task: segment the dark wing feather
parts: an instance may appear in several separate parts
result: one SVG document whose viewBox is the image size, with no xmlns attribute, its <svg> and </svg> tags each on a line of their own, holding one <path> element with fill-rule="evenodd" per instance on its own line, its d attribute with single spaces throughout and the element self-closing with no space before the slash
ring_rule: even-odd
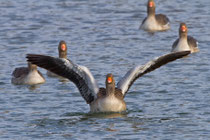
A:
<svg viewBox="0 0 210 140">
<path fill-rule="evenodd" d="M 160 25 L 165 25 L 169 23 L 170 22 L 168 17 L 162 14 L 158 14 L 156 15 L 155 16 L 155 17 L 158 23 L 162 24 Z"/>
<path fill-rule="evenodd" d="M 198 45 L 196 44 L 198 44 L 196 38 L 195 40 L 192 36 L 188 36 L 187 38 L 188 42 L 188 45 L 193 48 L 197 48 Z"/>
<path fill-rule="evenodd" d="M 122 93 L 121 89 L 115 88 L 115 97 L 121 100 L 123 100 L 124 96 Z M 106 91 L 106 89 L 104 88 L 100 88 L 98 93 L 97 96 L 99 98 L 103 98 L 103 97 L 107 96 Z"/>
<path fill-rule="evenodd" d="M 88 104 L 92 102 L 96 97 L 96 95 L 99 89 L 98 90 L 98 86 L 95 80 L 90 72 L 86 67 L 77 65 L 72 63 L 71 61 L 63 58 L 56 58 L 48 56 L 31 54 L 27 54 L 27 57 L 28 61 L 38 66 L 46 69 L 60 76 L 67 78 L 75 84 L 79 90 L 82 96 Z"/>
<path fill-rule="evenodd" d="M 13 77 L 18 78 L 22 76 L 23 75 L 27 75 L 29 73 L 29 69 L 26 67 L 20 67 L 18 68 L 17 68 L 13 71 L 12 75 Z"/>
<path fill-rule="evenodd" d="M 140 30 L 142 27 L 142 26 L 146 20 L 147 18 L 148 17 L 144 18 L 144 19 L 141 24 L 139 28 Z"/>
<path fill-rule="evenodd" d="M 104 88 L 99 88 L 99 91 L 97 95 L 98 98 L 102 98 L 102 97 L 106 96 L 106 89 Z"/>
<path fill-rule="evenodd" d="M 172 51 L 176 48 L 177 44 L 178 46 L 179 39 L 178 39 L 173 43 L 172 48 L 171 52 Z"/>
<path fill-rule="evenodd" d="M 118 88 L 122 90 L 122 92 L 124 95 L 124 97 L 126 93 L 129 89 L 135 80 L 140 77 L 147 73 L 152 71 L 170 62 L 183 57 L 188 55 L 189 53 L 190 55 L 190 51 L 181 51 L 183 52 L 179 52 L 171 53 L 167 54 L 154 59 L 154 60 L 149 61 L 149 62 L 142 66 L 137 66 L 129 70 L 123 78 L 118 82 L 117 87 Z"/>
</svg>

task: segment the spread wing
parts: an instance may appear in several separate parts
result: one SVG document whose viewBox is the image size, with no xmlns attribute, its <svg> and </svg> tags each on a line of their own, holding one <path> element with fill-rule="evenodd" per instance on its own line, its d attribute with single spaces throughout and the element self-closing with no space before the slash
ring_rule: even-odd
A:
<svg viewBox="0 0 210 140">
<path fill-rule="evenodd" d="M 97 84 L 89 69 L 84 66 L 80 66 L 73 63 L 70 60 L 62 58 L 56 58 L 48 56 L 32 54 L 27 54 L 26 58 L 29 60 L 26 60 L 34 64 L 35 64 L 40 67 L 44 68 L 60 76 L 67 78 L 75 84 L 79 90 L 82 96 L 88 104 L 92 102 L 96 97 L 97 92 L 98 94 L 99 89 Z"/>
<path fill-rule="evenodd" d="M 150 61 L 144 65 L 142 67 L 141 65 L 134 67 L 128 71 L 125 75 L 117 84 L 117 88 L 121 89 L 124 96 L 131 86 L 135 81 L 138 78 L 149 72 L 150 72 L 170 62 L 183 57 L 188 55 L 189 53 L 190 55 L 190 51 L 183 51 L 179 52 L 176 52 L 167 54 L 156 58 Z"/>
</svg>

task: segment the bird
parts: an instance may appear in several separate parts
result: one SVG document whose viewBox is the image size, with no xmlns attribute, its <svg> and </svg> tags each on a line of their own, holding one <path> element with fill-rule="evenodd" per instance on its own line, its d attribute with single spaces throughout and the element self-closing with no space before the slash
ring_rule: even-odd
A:
<svg viewBox="0 0 210 140">
<path fill-rule="evenodd" d="M 197 40 L 192 37 L 193 36 L 188 36 L 188 29 L 186 24 L 184 23 L 180 23 L 179 32 L 179 38 L 174 42 L 172 46 L 172 50 L 170 51 L 174 52 L 181 51 L 185 51 L 190 50 L 191 52 L 192 53 L 199 52 L 198 44 Z"/>
<path fill-rule="evenodd" d="M 63 58 L 67 59 L 67 46 L 65 41 L 61 40 L 59 43 L 58 47 L 59 57 L 59 58 Z M 61 77 L 56 74 L 49 71 L 47 71 L 47 75 L 50 77 L 55 77 L 64 78 L 62 77 Z"/>
<path fill-rule="evenodd" d="M 154 0 L 148 0 L 147 7 L 147 16 L 142 22 L 140 26 L 140 29 L 142 29 L 149 32 L 164 31 L 169 30 L 170 28 L 170 22 L 169 18 L 165 15 L 161 14 L 155 14 L 155 10 L 156 6 Z"/>
<path fill-rule="evenodd" d="M 107 73 L 105 82 L 106 88 L 99 88 L 98 84 L 88 68 L 87 67 L 75 64 L 70 60 L 61 58 L 57 58 L 49 56 L 44 55 L 32 54 L 26 54 L 27 61 L 37 65 L 40 67 L 44 68 L 68 79 L 75 84 L 79 91 L 81 95 L 90 107 L 90 112 L 96 113 L 97 112 L 122 112 L 126 111 L 126 104 L 124 98 L 129 89 L 135 80 L 147 73 L 152 71 L 160 67 L 165 64 L 180 58 L 187 56 L 191 51 L 181 51 L 183 52 L 178 52 L 166 54 L 156 58 L 150 61 L 144 65 L 138 65 L 130 69 L 120 80 L 115 87 L 115 81 L 114 77 L 112 73 Z"/>
<path fill-rule="evenodd" d="M 15 68 L 15 69 L 12 74 L 11 84 L 12 83 L 16 85 L 33 85 L 45 83 L 45 79 L 41 73 L 41 72 L 37 70 L 37 66 L 29 62 L 28 63 L 28 67 L 21 67 Z"/>
</svg>

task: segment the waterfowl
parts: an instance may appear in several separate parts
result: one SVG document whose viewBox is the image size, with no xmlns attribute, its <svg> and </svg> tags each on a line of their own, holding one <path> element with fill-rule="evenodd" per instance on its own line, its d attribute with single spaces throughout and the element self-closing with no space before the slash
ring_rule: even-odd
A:
<svg viewBox="0 0 210 140">
<path fill-rule="evenodd" d="M 67 59 L 67 47 L 66 42 L 62 40 L 63 41 L 60 41 L 58 46 L 59 58 L 63 58 Z M 58 77 L 64 80 L 68 80 L 64 78 L 57 75 L 58 74 L 52 73 L 54 72 L 47 71 L 47 75 L 50 77 Z"/>
<path fill-rule="evenodd" d="M 147 16 L 143 21 L 140 27 L 140 29 L 142 29 L 149 32 L 164 31 L 168 30 L 169 28 L 170 30 L 170 25 L 169 21 L 170 22 L 167 16 L 162 14 L 155 14 L 155 10 L 156 6 L 154 0 L 148 0 L 147 7 Z"/>
<path fill-rule="evenodd" d="M 37 70 L 37 66 L 34 64 L 30 64 L 32 63 L 28 62 L 28 67 L 21 67 L 17 68 L 13 71 L 12 76 L 11 82 L 14 84 L 18 84 L 31 85 L 41 84 L 45 82 L 45 78 L 43 76 L 40 71 Z"/>
<path fill-rule="evenodd" d="M 198 43 L 196 39 L 195 40 L 192 36 L 188 36 L 188 29 L 186 24 L 184 23 L 180 23 L 179 32 L 179 38 L 174 42 L 172 46 L 172 50 L 171 50 L 172 52 L 185 51 L 190 50 L 192 54 L 193 53 L 197 52 L 199 51 L 198 47 Z"/>
<path fill-rule="evenodd" d="M 114 77 L 111 73 L 107 74 L 105 84 L 107 88 L 99 88 L 97 83 L 93 76 L 87 67 L 78 65 L 67 59 L 59 58 L 55 58 L 50 56 L 31 54 L 27 54 L 26 59 L 30 62 L 55 73 L 66 78 L 67 78 L 75 84 L 80 92 L 81 96 L 83 97 L 87 104 L 89 104 L 91 112 L 122 112 L 126 110 L 126 104 L 124 98 L 129 89 L 136 79 L 142 76 L 147 73 L 152 71 L 160 67 L 165 64 L 188 55 L 190 51 L 179 52 L 171 53 L 161 56 L 150 61 L 143 66 L 139 65 L 129 70 L 125 75 L 117 84 L 115 87 L 115 82 Z"/>
</svg>

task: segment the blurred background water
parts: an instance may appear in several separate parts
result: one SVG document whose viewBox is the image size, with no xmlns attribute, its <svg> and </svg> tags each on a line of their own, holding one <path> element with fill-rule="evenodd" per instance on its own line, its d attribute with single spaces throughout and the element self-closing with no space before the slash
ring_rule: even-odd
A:
<svg viewBox="0 0 210 140">
<path fill-rule="evenodd" d="M 208 49 L 210 45 L 210 4 L 209 0 L 178 0 L 174 1 L 164 0 L 156 0 L 156 12 L 165 14 L 170 18 L 171 24 L 171 29 L 166 32 L 156 33 L 152 35 L 138 29 L 142 21 L 146 15 L 146 6 L 147 0 L 50 0 L 41 1 L 31 0 L 20 0 L 16 1 L 10 0 L 0 2 L 0 121 L 0 139 L 120 139 L 197 139 L 210 139 L 210 71 L 209 64 L 210 52 Z M 58 56 L 57 47 L 60 40 L 66 40 L 68 48 L 68 58 L 77 64 L 86 66 L 89 68 L 101 87 L 104 87 L 106 73 L 113 73 L 117 82 L 130 68 L 136 65 L 143 64 L 157 56 L 170 52 L 172 44 L 178 37 L 179 22 L 186 22 L 189 28 L 189 35 L 195 37 L 199 42 L 200 52 L 162 67 L 138 79 L 131 88 L 125 98 L 127 105 L 127 112 L 123 114 L 89 114 L 89 106 L 84 102 L 77 89 L 71 82 L 62 82 L 58 79 L 46 77 L 46 70 L 39 68 L 46 78 L 46 83 L 33 87 L 11 84 L 11 73 L 16 67 L 27 66 L 25 56 L 28 53 L 44 54 L 54 56 Z"/>
</svg>

